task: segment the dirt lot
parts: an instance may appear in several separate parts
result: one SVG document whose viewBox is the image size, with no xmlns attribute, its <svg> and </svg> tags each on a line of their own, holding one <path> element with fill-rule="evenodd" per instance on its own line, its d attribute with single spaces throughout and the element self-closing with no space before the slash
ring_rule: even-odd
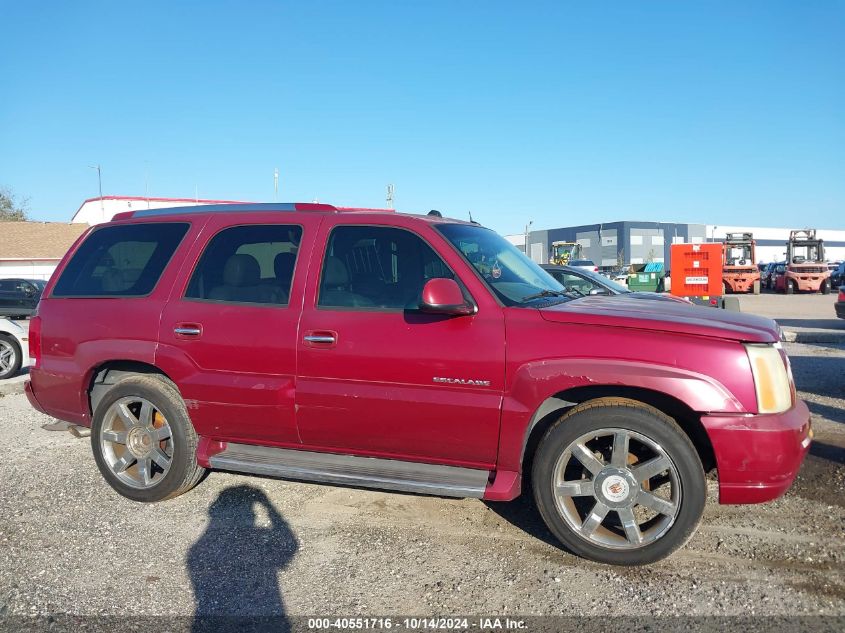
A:
<svg viewBox="0 0 845 633">
<path fill-rule="evenodd" d="M 702 525 L 685 550 L 649 568 L 622 569 L 587 562 L 558 549 L 527 503 L 488 504 L 475 500 L 453 500 L 304 484 L 214 472 L 189 494 L 163 504 L 139 505 L 119 497 L 99 478 L 87 440 L 39 428 L 50 419 L 31 410 L 22 394 L 0 398 L 0 482 L 0 620 L 31 614 L 148 615 L 190 616 L 198 605 L 205 613 L 306 615 L 606 615 L 845 615 L 845 348 L 793 344 L 788 346 L 799 388 L 812 407 L 817 439 L 794 487 L 783 499 L 761 506 L 718 506 L 711 495 Z"/>
</svg>

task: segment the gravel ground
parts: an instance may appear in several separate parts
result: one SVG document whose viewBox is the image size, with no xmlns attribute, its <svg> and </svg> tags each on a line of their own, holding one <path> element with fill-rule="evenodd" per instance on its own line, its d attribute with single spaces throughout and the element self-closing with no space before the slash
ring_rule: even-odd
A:
<svg viewBox="0 0 845 633">
<path fill-rule="evenodd" d="M 616 568 L 588 562 L 559 550 L 527 502 L 497 504 L 322 486 L 214 472 L 192 492 L 168 502 L 148 506 L 127 501 L 113 492 L 98 475 L 87 440 L 39 428 L 52 420 L 32 410 L 22 394 L 0 398 L 0 435 L 5 449 L 0 465 L 0 618 L 32 614 L 145 615 L 191 616 L 198 608 L 202 613 L 373 616 L 381 614 L 426 615 L 740 615 L 744 616 L 845 615 L 845 348 L 790 344 L 789 348 L 799 389 L 813 411 L 817 439 L 795 485 L 781 500 L 758 506 L 720 506 L 715 503 L 715 483 L 699 532 L 683 550 L 648 568 Z"/>
</svg>

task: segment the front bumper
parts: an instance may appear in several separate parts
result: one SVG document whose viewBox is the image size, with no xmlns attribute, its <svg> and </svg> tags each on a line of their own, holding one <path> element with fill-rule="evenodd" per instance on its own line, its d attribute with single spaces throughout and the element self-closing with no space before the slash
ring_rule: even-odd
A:
<svg viewBox="0 0 845 633">
<path fill-rule="evenodd" d="M 702 422 L 710 438 L 716 458 L 719 480 L 719 502 L 723 504 L 745 504 L 766 502 L 780 497 L 791 485 L 809 448 L 812 436 L 809 411 L 804 401 L 798 400 L 790 410 L 780 414 L 754 415 L 715 415 L 702 417 Z"/>
<path fill-rule="evenodd" d="M 834 304 L 837 317 L 845 320 L 845 302 L 838 302 Z"/>
<path fill-rule="evenodd" d="M 787 275 L 787 278 L 797 284 L 798 291 L 803 292 L 819 292 L 823 283 L 828 279 L 826 276 L 820 275 L 795 273 L 795 274 Z"/>
</svg>

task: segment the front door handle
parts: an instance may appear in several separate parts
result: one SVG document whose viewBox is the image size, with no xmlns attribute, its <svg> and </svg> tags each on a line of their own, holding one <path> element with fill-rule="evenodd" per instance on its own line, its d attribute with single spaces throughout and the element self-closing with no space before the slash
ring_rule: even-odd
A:
<svg viewBox="0 0 845 633">
<path fill-rule="evenodd" d="M 200 336 L 202 332 L 202 327 L 200 324 L 190 323 L 179 323 L 174 328 L 174 334 L 180 338 L 196 338 Z"/>
<path fill-rule="evenodd" d="M 337 333 L 332 331 L 309 331 L 304 335 L 303 340 L 306 345 L 316 347 L 332 347 L 336 345 L 337 341 Z"/>
</svg>

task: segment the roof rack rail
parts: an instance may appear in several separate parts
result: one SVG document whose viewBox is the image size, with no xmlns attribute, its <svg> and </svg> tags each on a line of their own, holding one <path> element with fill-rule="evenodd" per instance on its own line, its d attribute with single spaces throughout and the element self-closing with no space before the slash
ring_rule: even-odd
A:
<svg viewBox="0 0 845 633">
<path fill-rule="evenodd" d="M 111 220 L 116 221 L 132 218 L 154 217 L 168 215 L 210 213 L 261 212 L 339 212 L 338 208 L 332 205 L 319 203 L 251 203 L 219 204 L 184 206 L 138 210 L 116 213 Z"/>
</svg>

